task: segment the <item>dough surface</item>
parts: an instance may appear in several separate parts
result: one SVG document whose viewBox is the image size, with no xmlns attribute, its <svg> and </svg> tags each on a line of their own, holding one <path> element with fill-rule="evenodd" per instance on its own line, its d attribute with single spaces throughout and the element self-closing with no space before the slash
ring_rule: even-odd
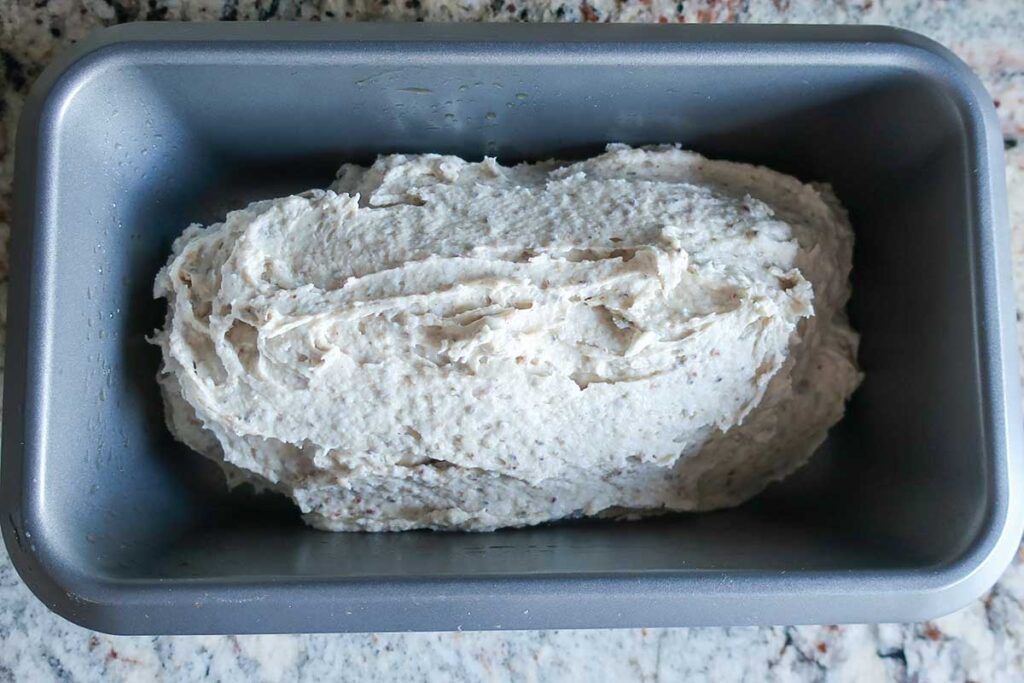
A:
<svg viewBox="0 0 1024 683">
<path fill-rule="evenodd" d="M 311 525 L 327 530 L 494 529 L 584 515 L 627 515 L 668 510 L 705 510 L 737 505 L 803 464 L 843 414 L 844 404 L 861 379 L 855 361 L 858 338 L 845 318 L 854 237 L 844 211 L 829 189 L 760 167 L 714 160 L 670 146 L 638 149 L 612 144 L 604 154 L 578 163 L 549 162 L 511 167 L 438 155 L 382 156 L 369 168 L 344 165 L 330 189 L 255 203 L 208 227 L 192 225 L 176 240 L 170 260 L 157 277 L 154 295 L 168 299 L 167 322 L 154 336 L 164 358 L 159 378 L 173 435 L 224 466 L 232 479 L 253 481 L 291 496 Z"/>
</svg>

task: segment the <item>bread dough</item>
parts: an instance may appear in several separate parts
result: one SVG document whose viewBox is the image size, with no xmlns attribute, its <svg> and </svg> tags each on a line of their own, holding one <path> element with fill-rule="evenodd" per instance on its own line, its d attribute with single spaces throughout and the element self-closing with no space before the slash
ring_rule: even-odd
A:
<svg viewBox="0 0 1024 683">
<path fill-rule="evenodd" d="M 760 167 L 709 159 L 671 146 L 638 149 L 612 144 L 604 154 L 578 163 L 549 162 L 511 167 L 432 154 L 382 156 L 369 168 L 345 164 L 332 188 L 252 204 L 210 227 L 191 226 L 176 241 L 169 261 L 156 278 L 155 294 L 168 300 L 166 324 L 154 337 L 164 356 L 160 377 L 171 432 L 190 447 L 224 464 L 232 477 L 255 481 L 291 496 L 311 525 L 328 530 L 493 529 L 584 515 L 625 515 L 668 510 L 706 510 L 736 505 L 803 464 L 839 418 L 860 377 L 855 360 L 858 339 L 845 316 L 853 236 L 845 213 L 829 189 Z"/>
</svg>

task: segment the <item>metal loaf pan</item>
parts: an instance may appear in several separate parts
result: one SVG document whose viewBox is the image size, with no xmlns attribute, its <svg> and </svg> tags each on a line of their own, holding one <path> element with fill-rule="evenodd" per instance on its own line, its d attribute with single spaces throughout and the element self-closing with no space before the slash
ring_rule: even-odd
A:
<svg viewBox="0 0 1024 683">
<path fill-rule="evenodd" d="M 1022 528 L 1021 423 L 1001 139 L 990 100 L 972 73 L 946 50 L 916 35 L 886 28 L 416 25 L 158 25 L 130 25 L 98 33 L 45 72 L 26 107 L 18 140 L 17 197 L 3 426 L 1 530 L 18 572 L 45 603 L 74 622 L 112 633 L 161 633 L 503 629 L 896 621 L 928 618 L 966 604 L 993 583 L 1014 553 Z M 850 211 L 857 238 L 850 316 L 863 337 L 864 384 L 811 466 L 737 510 L 626 523 L 590 521 L 484 534 L 329 534 L 305 528 L 291 505 L 276 497 L 226 490 L 217 468 L 170 439 L 154 379 L 159 352 L 143 338 L 162 322 L 163 303 L 152 300 L 152 282 L 174 239 L 190 221 L 212 222 L 249 201 L 326 185 L 341 160 L 368 162 L 385 152 L 442 152 L 510 161 L 591 155 L 611 140 L 633 144 L 679 142 L 713 157 L 765 164 L 807 180 L 829 181 Z"/>
</svg>

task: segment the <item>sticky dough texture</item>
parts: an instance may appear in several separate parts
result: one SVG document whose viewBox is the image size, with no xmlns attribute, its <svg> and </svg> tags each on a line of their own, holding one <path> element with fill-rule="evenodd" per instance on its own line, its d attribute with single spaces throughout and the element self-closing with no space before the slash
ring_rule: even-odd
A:
<svg viewBox="0 0 1024 683">
<path fill-rule="evenodd" d="M 549 162 L 511 167 L 438 155 L 382 156 L 370 168 L 344 165 L 331 188 L 252 204 L 210 227 L 191 226 L 174 243 L 172 256 L 156 279 L 155 294 L 168 300 L 166 324 L 153 338 L 162 351 L 161 383 L 171 432 L 190 447 L 224 464 L 233 479 L 253 480 L 291 496 L 311 525 L 329 530 L 492 529 L 583 515 L 625 515 L 668 510 L 706 510 L 736 505 L 803 464 L 841 415 L 860 378 L 855 362 L 857 339 L 845 316 L 853 237 L 845 212 L 827 187 L 807 185 L 770 169 L 706 159 L 676 147 L 632 148 L 613 144 L 604 154 L 578 163 Z"/>
</svg>

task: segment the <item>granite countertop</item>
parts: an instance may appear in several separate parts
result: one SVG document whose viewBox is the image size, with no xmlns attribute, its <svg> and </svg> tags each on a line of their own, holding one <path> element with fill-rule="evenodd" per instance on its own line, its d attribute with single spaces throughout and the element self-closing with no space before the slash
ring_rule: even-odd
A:
<svg viewBox="0 0 1024 683">
<path fill-rule="evenodd" d="M 52 614 L 28 592 L 0 548 L 0 681 L 59 680 L 283 680 L 324 678 L 430 680 L 529 680 L 563 678 L 590 680 L 769 680 L 1024 681 L 1024 552 L 991 591 L 970 606 L 950 616 L 920 624 L 752 628 L 343 635 L 116 637 L 90 632 Z M 979 74 L 995 100 L 1005 137 L 1019 322 L 1024 314 L 1024 144 L 1024 2 L 931 0 L 569 0 L 235 0 L 1 0 L 0 15 L 0 346 L 3 339 L 14 128 L 28 87 L 56 52 L 101 26 L 136 20 L 299 20 L 555 21 L 871 23 L 901 26 L 928 35 L 953 49 Z"/>
</svg>

